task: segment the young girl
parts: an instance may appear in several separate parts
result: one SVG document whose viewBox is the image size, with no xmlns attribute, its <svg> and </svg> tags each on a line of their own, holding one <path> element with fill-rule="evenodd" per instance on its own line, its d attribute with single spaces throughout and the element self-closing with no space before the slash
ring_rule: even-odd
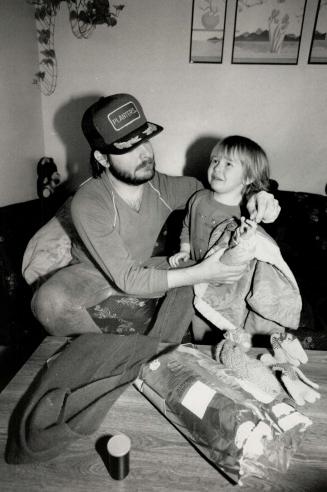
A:
<svg viewBox="0 0 327 492">
<path fill-rule="evenodd" d="M 198 261 L 215 251 L 221 251 L 219 261 L 232 265 L 246 263 L 247 267 L 241 279 L 231 285 L 210 283 L 194 285 L 194 307 L 204 316 L 195 315 L 191 321 L 195 341 L 203 341 L 204 336 L 214 327 L 225 331 L 224 339 L 216 346 L 214 358 L 239 373 L 244 389 L 263 402 L 271 401 L 279 383 L 270 394 L 265 393 L 269 373 L 265 373 L 262 366 L 257 366 L 251 380 L 251 359 L 245 359 L 244 352 L 250 348 L 253 333 L 269 334 L 275 357 L 268 355 L 260 361 L 272 368 L 276 362 L 281 363 L 278 369 L 284 371 L 281 378 L 289 393 L 300 406 L 307 402 L 313 402 L 321 396 L 316 390 L 318 386 L 307 378 L 297 367 L 308 360 L 298 340 L 284 329 L 298 329 L 302 303 L 296 280 L 283 259 L 276 243 L 251 220 L 241 216 L 241 208 L 251 195 L 267 188 L 269 181 L 269 166 L 266 154 L 258 144 L 243 136 L 230 136 L 218 143 L 212 150 L 208 178 L 211 190 L 201 190 L 191 197 L 181 236 L 180 252 L 170 258 L 170 265 L 174 267 L 191 258 Z M 265 387 L 263 393 L 261 383 Z"/>
<path fill-rule="evenodd" d="M 213 230 L 221 223 L 227 219 L 234 217 L 240 220 L 239 235 L 249 235 L 255 226 L 255 222 L 241 217 L 241 208 L 251 195 L 257 192 L 268 188 L 270 170 L 267 156 L 264 150 L 255 142 L 245 137 L 235 135 L 226 138 L 216 144 L 211 153 L 210 164 L 208 170 L 208 181 L 211 189 L 202 190 L 193 195 L 189 202 L 187 212 L 182 229 L 180 251 L 169 259 L 170 267 L 178 267 L 181 263 L 191 259 L 198 261 L 204 258 L 208 250 L 210 236 Z M 202 340 L 209 328 L 207 323 L 202 321 L 199 317 L 195 317 L 193 324 L 194 337 L 198 341 Z"/>
</svg>

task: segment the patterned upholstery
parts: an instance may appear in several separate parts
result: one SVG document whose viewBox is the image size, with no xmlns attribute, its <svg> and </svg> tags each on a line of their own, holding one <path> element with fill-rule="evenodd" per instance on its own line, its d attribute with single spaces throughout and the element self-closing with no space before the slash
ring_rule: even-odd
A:
<svg viewBox="0 0 327 492">
<path fill-rule="evenodd" d="M 131 335 L 137 333 L 145 334 L 149 329 L 155 313 L 159 299 L 146 299 L 129 296 L 122 296 L 116 295 L 108 298 L 101 303 L 89 308 L 88 311 L 92 318 L 104 333 L 111 333 L 123 335 Z"/>
</svg>

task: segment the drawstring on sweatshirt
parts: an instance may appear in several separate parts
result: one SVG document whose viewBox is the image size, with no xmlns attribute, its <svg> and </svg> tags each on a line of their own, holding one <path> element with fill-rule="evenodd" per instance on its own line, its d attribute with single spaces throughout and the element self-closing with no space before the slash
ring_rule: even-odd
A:
<svg viewBox="0 0 327 492">
<path fill-rule="evenodd" d="M 109 190 L 111 191 L 113 203 L 115 215 L 114 213 L 114 220 L 113 227 L 115 228 L 117 221 L 118 213 L 116 205 L 115 198 L 113 190 Z"/>
<path fill-rule="evenodd" d="M 154 187 L 152 183 L 150 181 L 148 182 L 151 188 L 158 194 L 159 198 L 162 202 L 168 209 L 171 213 L 173 211 L 172 209 L 162 197 L 160 191 Z"/>
</svg>

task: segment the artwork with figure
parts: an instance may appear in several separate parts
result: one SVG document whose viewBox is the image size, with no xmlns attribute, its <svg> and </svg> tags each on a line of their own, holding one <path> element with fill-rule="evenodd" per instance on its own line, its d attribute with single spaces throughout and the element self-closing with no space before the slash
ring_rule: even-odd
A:
<svg viewBox="0 0 327 492">
<path fill-rule="evenodd" d="M 225 24 L 226 0 L 193 0 L 193 7 L 192 26 L 191 35 L 190 58 L 191 62 L 221 63 L 222 59 Z"/>
<path fill-rule="evenodd" d="M 238 0 L 235 19 L 234 37 L 232 63 L 279 64 L 297 64 L 304 16 L 306 4 L 306 0 L 262 0 L 259 2 L 256 0 Z"/>
<path fill-rule="evenodd" d="M 317 12 L 311 45 L 309 57 L 309 63 L 327 63 L 327 0 L 320 0 L 318 7 Z"/>
</svg>

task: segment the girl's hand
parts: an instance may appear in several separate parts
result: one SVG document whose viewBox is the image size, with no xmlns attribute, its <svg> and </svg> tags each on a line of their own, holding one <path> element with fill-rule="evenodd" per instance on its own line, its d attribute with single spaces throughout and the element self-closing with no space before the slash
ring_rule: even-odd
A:
<svg viewBox="0 0 327 492">
<path fill-rule="evenodd" d="M 182 261 L 185 262 L 189 260 L 190 259 L 190 255 L 188 252 L 184 252 L 180 251 L 182 252 L 177 253 L 169 258 L 169 265 L 174 268 L 178 267 L 179 265 Z"/>
<path fill-rule="evenodd" d="M 247 239 L 254 235 L 256 231 L 257 225 L 258 224 L 254 221 L 241 216 L 241 223 L 239 227 L 236 231 L 237 235 L 237 238 L 242 237 L 240 238 Z"/>
</svg>

